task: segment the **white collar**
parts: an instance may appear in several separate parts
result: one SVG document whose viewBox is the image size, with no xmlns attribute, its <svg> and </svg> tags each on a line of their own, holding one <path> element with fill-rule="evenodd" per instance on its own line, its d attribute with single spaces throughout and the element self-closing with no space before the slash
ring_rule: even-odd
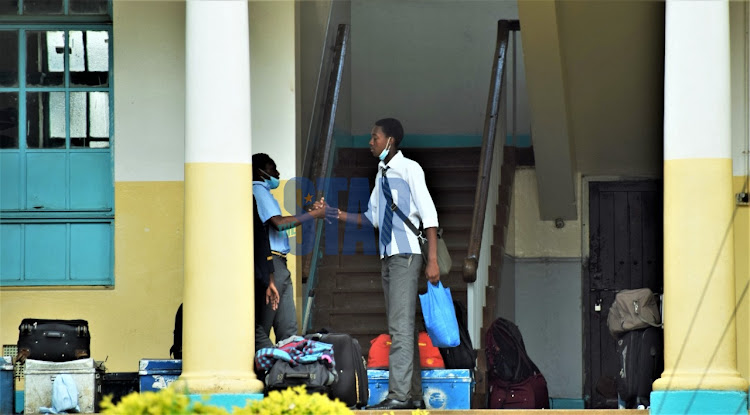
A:
<svg viewBox="0 0 750 415">
<path fill-rule="evenodd" d="M 378 165 L 381 170 L 386 167 L 390 168 L 394 168 L 405 158 L 402 153 L 400 149 L 391 159 L 387 164 L 383 161 L 379 161 Z"/>
</svg>

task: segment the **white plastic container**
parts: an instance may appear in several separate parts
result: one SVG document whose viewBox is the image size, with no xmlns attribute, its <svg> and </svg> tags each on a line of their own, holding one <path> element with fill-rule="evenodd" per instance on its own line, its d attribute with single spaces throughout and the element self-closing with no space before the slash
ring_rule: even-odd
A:
<svg viewBox="0 0 750 415">
<path fill-rule="evenodd" d="M 92 358 L 63 362 L 52 362 L 27 359 L 25 365 L 25 389 L 24 414 L 33 414 L 40 413 L 40 407 L 52 408 L 52 386 L 55 379 L 58 375 L 65 374 L 71 375 L 75 382 L 78 392 L 78 403 L 81 413 L 96 413 L 101 396 L 101 374 Z"/>
</svg>

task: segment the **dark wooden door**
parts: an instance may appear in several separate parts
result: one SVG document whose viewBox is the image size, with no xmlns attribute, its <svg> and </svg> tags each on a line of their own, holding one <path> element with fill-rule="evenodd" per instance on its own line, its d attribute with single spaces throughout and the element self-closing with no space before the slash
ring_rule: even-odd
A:
<svg viewBox="0 0 750 415">
<path fill-rule="evenodd" d="M 617 290 L 648 287 L 657 294 L 663 292 L 662 255 L 662 198 L 661 185 L 655 181 L 629 181 L 625 182 L 589 182 L 589 256 L 584 266 L 583 304 L 584 308 L 584 384 L 586 405 L 590 408 L 617 408 L 616 381 L 620 369 L 615 340 L 610 334 L 607 327 L 607 315 Z"/>
</svg>

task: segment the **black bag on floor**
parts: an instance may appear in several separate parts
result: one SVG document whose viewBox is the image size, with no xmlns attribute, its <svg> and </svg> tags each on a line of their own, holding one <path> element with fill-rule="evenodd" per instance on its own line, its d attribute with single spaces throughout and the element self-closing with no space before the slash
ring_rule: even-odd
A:
<svg viewBox="0 0 750 415">
<path fill-rule="evenodd" d="M 305 385 L 307 393 L 318 393 L 329 394 L 332 385 L 336 383 L 336 375 L 327 367 L 323 363 L 319 362 L 291 365 L 287 362 L 282 360 L 277 360 L 273 365 L 266 375 L 264 381 L 267 392 L 275 390 L 284 390 L 290 387 Z"/>
<path fill-rule="evenodd" d="M 548 388 L 546 380 L 540 370 L 527 354 L 521 333 L 515 323 L 503 318 L 497 318 L 487 331 L 485 339 L 485 350 L 487 362 L 487 374 L 490 387 L 490 394 L 489 409 L 546 409 L 550 408 Z"/>
<path fill-rule="evenodd" d="M 51 320 L 30 318 L 23 319 L 19 327 L 18 351 L 17 360 L 23 363 L 26 359 L 59 362 L 90 358 L 90 334 L 87 320 Z"/>
<path fill-rule="evenodd" d="M 650 393 L 652 389 L 652 384 L 660 375 L 664 368 L 663 353 L 663 329 L 650 327 L 644 329 L 634 330 L 626 332 L 617 340 L 617 349 L 620 360 L 620 375 L 617 381 L 617 388 L 619 397 L 624 403 L 626 409 L 634 409 L 641 405 L 647 408 L 650 406 Z"/>
<path fill-rule="evenodd" d="M 337 398 L 351 408 L 363 408 L 367 404 L 369 397 L 368 381 L 365 358 L 363 356 L 358 340 L 347 334 L 333 333 L 313 333 L 305 337 L 311 339 L 332 345 L 338 378 L 337 383 L 332 386 L 329 395 L 332 399 Z"/>
<path fill-rule="evenodd" d="M 438 348 L 445 364 L 445 369 L 474 369 L 476 360 L 476 351 L 473 347 L 467 326 L 467 311 L 465 306 L 458 300 L 453 300 L 456 316 L 458 323 L 460 343 L 458 346 L 450 348 Z"/>
</svg>

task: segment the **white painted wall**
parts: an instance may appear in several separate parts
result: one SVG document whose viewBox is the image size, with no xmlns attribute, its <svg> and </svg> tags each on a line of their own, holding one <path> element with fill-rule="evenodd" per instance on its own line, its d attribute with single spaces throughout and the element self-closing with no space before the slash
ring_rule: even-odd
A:
<svg viewBox="0 0 750 415">
<path fill-rule="evenodd" d="M 331 8 L 333 2 L 329 0 L 312 0 L 298 2 L 298 44 L 299 74 L 300 89 L 299 93 L 301 132 L 302 130 L 302 142 L 305 143 L 309 132 L 310 125 L 321 68 L 322 57 L 324 56 L 324 47 Z"/>
<path fill-rule="evenodd" d="M 296 146 L 301 127 L 297 119 L 296 40 L 295 5 L 293 1 L 280 0 L 276 1 L 249 1 L 250 31 L 251 120 L 252 153 L 268 153 L 274 160 L 284 180 L 296 176 Z M 218 84 L 225 82 L 217 79 Z"/>
<path fill-rule="evenodd" d="M 176 1 L 115 1 L 114 8 L 113 40 L 114 44 L 114 108 L 115 112 L 114 135 L 115 181 L 182 181 L 184 176 L 185 86 L 185 3 Z"/>
<path fill-rule="evenodd" d="M 583 337 L 581 295 L 581 267 L 579 258 L 526 258 L 515 260 L 515 322 L 521 331 L 528 354 L 541 370 L 547 380 L 550 398 L 560 398 L 581 399 L 583 395 Z"/>
<path fill-rule="evenodd" d="M 353 0 L 351 9 L 352 21 L 352 131 L 354 135 L 369 134 L 372 123 L 379 118 L 391 116 L 401 119 L 407 134 L 465 134 L 478 135 L 482 133 L 497 31 L 498 19 L 518 19 L 517 5 L 515 1 L 399 0 L 383 0 L 377 1 Z M 528 126 L 528 113 L 519 113 L 518 126 Z M 523 94 L 525 82 L 521 76 L 519 91 Z M 521 128 L 518 132 L 528 134 L 528 128 Z"/>
<path fill-rule="evenodd" d="M 180 1 L 117 1 L 114 7 L 115 21 L 113 37 L 114 47 L 115 102 L 115 181 L 182 181 L 184 177 L 185 91 L 185 3 Z M 266 152 L 272 155 L 284 177 L 294 177 L 296 170 L 296 157 L 295 153 L 299 124 L 296 119 L 296 97 L 295 6 L 293 1 L 249 2 L 251 54 L 251 94 L 252 152 Z M 223 80 L 216 79 L 217 87 L 224 84 Z"/>
<path fill-rule="evenodd" d="M 511 208 L 510 219 L 501 286 L 497 293 L 496 316 L 510 319 L 518 325 L 522 333 L 528 354 L 539 367 L 548 382 L 550 397 L 555 398 L 581 399 L 583 395 L 583 326 L 582 315 L 581 220 L 565 221 L 565 226 L 559 229 L 555 227 L 555 222 L 540 220 L 536 176 L 536 170 L 532 168 L 516 169 Z M 577 206 L 581 206 L 580 190 L 578 191 Z M 580 178 L 575 188 L 580 188 Z"/>
<path fill-rule="evenodd" d="M 748 174 L 748 155 L 750 135 L 749 131 L 748 102 L 750 84 L 748 80 L 748 69 L 750 65 L 750 57 L 748 53 L 748 39 L 747 30 L 748 12 L 750 8 L 746 2 L 730 2 L 730 48 L 731 70 L 731 97 L 732 119 L 732 142 L 733 176 L 743 176 Z"/>
</svg>

